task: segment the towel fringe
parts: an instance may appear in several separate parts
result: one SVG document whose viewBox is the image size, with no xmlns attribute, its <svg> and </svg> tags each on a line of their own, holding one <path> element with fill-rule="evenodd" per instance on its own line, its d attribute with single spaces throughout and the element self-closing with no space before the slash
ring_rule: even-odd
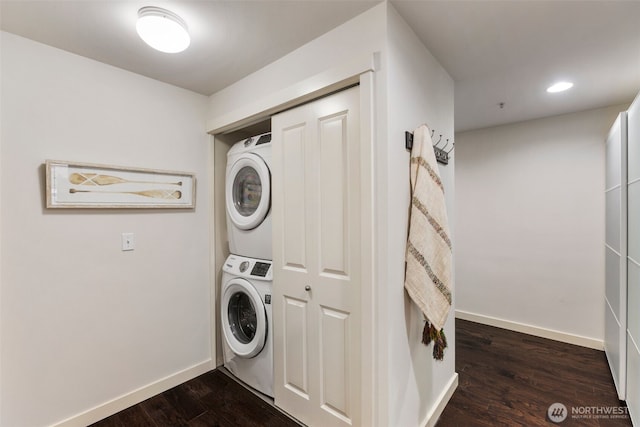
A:
<svg viewBox="0 0 640 427">
<path fill-rule="evenodd" d="M 426 321 L 423 331 L 422 342 L 426 347 L 432 342 L 434 343 L 433 350 L 433 357 L 434 359 L 442 361 L 444 356 L 444 351 L 448 346 L 446 336 L 443 329 L 438 330 L 428 321 Z"/>
</svg>

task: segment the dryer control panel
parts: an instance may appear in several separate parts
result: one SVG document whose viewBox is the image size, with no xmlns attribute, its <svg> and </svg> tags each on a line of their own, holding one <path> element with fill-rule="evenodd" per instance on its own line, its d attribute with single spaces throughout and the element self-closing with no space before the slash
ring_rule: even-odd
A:
<svg viewBox="0 0 640 427">
<path fill-rule="evenodd" d="M 224 263 L 223 270 L 238 277 L 242 277 L 257 280 L 272 281 L 273 276 L 272 261 L 239 256 L 231 254 Z"/>
</svg>

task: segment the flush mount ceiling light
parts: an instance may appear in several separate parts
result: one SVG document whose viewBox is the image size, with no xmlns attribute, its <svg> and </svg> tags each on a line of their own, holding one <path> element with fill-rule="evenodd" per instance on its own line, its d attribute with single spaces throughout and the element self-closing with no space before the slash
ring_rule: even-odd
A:
<svg viewBox="0 0 640 427">
<path fill-rule="evenodd" d="M 139 9 L 136 29 L 140 37 L 150 46 L 157 50 L 168 53 L 177 53 L 186 49 L 190 43 L 190 38 L 186 24 L 179 16 L 172 12 L 158 7 L 149 6 Z"/>
<path fill-rule="evenodd" d="M 549 87 L 545 90 L 549 93 L 555 93 L 565 91 L 573 87 L 573 83 L 564 81 L 562 82 L 558 82 Z"/>
</svg>

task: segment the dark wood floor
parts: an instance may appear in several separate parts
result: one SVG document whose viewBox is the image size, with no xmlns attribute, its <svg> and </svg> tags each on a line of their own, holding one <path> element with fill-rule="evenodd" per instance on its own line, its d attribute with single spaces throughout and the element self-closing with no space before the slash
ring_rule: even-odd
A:
<svg viewBox="0 0 640 427">
<path fill-rule="evenodd" d="M 531 426 L 631 426 L 629 419 L 572 418 L 571 413 L 573 407 L 620 407 L 603 352 L 557 342 L 462 320 L 456 320 L 456 370 L 459 374 L 459 385 L 436 427 Z M 145 401 L 97 423 L 92 427 L 171 427 L 176 426 L 239 427 L 268 426 L 277 427 L 298 426 L 293 421 L 219 371 L 212 371 Z M 547 417 L 547 407 L 556 402 L 565 404 L 570 416 L 561 424 L 553 424 Z M 415 427 L 411 426 L 388 426 L 393 427 Z"/>
<path fill-rule="evenodd" d="M 92 427 L 172 427 L 176 426 L 203 427 L 299 427 L 296 423 L 263 400 L 217 369 L 209 372 L 92 425 Z"/>
<path fill-rule="evenodd" d="M 578 418 L 571 415 L 572 409 L 588 411 L 582 407 L 615 407 L 617 411 L 620 406 L 604 352 L 457 319 L 456 324 L 456 370 L 459 374 L 459 386 L 440 418 L 437 427 L 461 426 L 547 426 L 551 425 L 574 426 L 631 426 L 630 419 Z M 552 423 L 547 417 L 547 411 L 550 405 L 557 402 L 565 404 L 569 416 L 559 424 Z"/>
</svg>

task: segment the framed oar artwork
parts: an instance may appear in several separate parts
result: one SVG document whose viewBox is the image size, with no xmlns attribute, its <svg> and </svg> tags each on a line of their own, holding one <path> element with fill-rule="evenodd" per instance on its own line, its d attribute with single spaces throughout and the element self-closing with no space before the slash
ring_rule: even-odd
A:
<svg viewBox="0 0 640 427">
<path fill-rule="evenodd" d="M 46 208 L 195 208 L 195 174 L 189 173 L 139 168 L 120 167 L 104 165 L 46 160 Z"/>
</svg>

